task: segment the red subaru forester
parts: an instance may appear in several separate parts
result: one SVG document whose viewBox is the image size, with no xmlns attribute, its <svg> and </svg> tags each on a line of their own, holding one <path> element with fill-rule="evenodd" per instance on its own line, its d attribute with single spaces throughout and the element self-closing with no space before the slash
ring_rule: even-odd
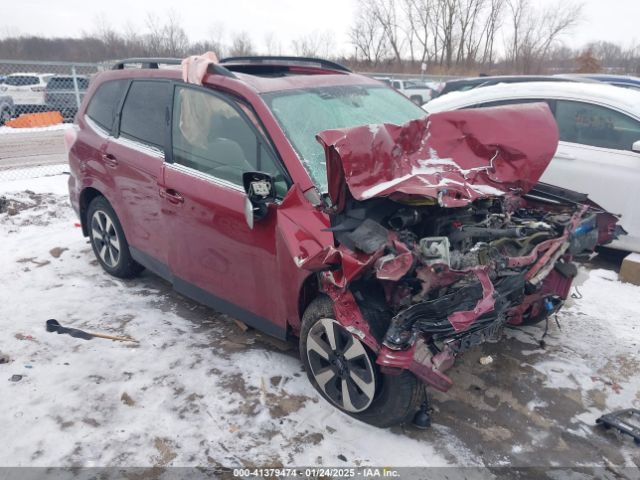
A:
<svg viewBox="0 0 640 480">
<path fill-rule="evenodd" d="M 616 235 L 615 219 L 581 195 L 537 182 L 557 148 L 558 130 L 545 103 L 429 114 L 384 84 L 329 61 L 288 57 L 228 58 L 210 66 L 201 85 L 183 82 L 180 70 L 162 66 L 180 62 L 169 59 L 130 59 L 95 77 L 76 118 L 77 127 L 66 133 L 71 174 L 69 182 L 71 202 L 104 270 L 117 277 L 132 277 L 145 268 L 170 281 L 177 291 L 276 337 L 298 336 L 301 358 L 313 386 L 328 401 L 353 417 L 380 427 L 413 419 L 423 426 L 429 422 L 425 384 L 445 392 L 452 384 L 445 374 L 459 354 L 483 342 L 499 340 L 504 326 L 539 323 L 561 308 L 577 270 L 571 260 Z"/>
</svg>

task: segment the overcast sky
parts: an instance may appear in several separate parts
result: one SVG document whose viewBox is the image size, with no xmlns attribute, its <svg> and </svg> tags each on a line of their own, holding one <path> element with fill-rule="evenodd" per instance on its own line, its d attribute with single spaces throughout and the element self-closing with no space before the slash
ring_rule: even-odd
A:
<svg viewBox="0 0 640 480">
<path fill-rule="evenodd" d="M 102 17 L 117 29 L 123 29 L 129 26 L 139 31 L 144 29 L 147 12 L 154 12 L 162 17 L 172 7 L 177 13 L 192 40 L 206 39 L 213 30 L 222 28 L 227 37 L 238 30 L 249 33 L 258 49 L 263 46 L 267 35 L 274 34 L 286 52 L 289 48 L 292 40 L 310 32 L 331 32 L 339 51 L 350 51 L 347 34 L 357 5 L 357 0 L 117 0 L 96 1 L 92 0 L 65 0 L 60 2 L 49 0 L 0 0 L 0 35 L 29 34 L 49 36 L 80 36 L 85 32 L 95 31 L 98 18 Z M 585 0 L 584 19 L 564 40 L 569 46 L 576 47 L 595 40 L 607 40 L 626 45 L 640 41 L 640 0 Z M 532 0 L 534 4 L 556 4 L 565 0 Z"/>
</svg>

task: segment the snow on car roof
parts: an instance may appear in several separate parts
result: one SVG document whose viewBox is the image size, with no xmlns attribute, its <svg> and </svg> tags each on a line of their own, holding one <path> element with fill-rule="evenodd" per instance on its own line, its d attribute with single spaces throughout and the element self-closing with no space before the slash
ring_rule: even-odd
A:
<svg viewBox="0 0 640 480">
<path fill-rule="evenodd" d="M 607 84 L 591 83 L 557 82 L 525 82 L 521 83 L 500 84 L 464 91 L 448 93 L 422 105 L 429 113 L 462 108 L 480 103 L 521 98 L 560 99 L 568 99 L 603 104 L 623 110 L 636 117 L 640 118 L 640 92 Z"/>
</svg>

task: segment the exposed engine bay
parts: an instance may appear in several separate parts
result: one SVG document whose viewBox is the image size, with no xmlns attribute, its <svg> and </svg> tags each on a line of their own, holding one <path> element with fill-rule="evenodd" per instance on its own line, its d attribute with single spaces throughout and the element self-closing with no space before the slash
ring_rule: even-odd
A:
<svg viewBox="0 0 640 480">
<path fill-rule="evenodd" d="M 546 319 L 564 305 L 577 269 L 572 259 L 614 239 L 617 233 L 616 218 L 588 200 L 588 196 L 537 182 L 556 152 L 558 137 L 556 123 L 545 103 L 438 113 L 403 125 L 366 126 L 322 132 L 317 138 L 325 148 L 329 186 L 324 211 L 329 216 L 333 245 L 315 244 L 306 232 L 295 231 L 296 241 L 288 244 L 298 267 L 318 272 L 321 290 L 332 298 L 337 321 L 377 353 L 376 362 L 386 374 L 395 374 L 407 369 L 432 387 L 446 392 L 453 382 L 443 373 L 452 366 L 457 355 L 481 343 L 499 340 L 505 325 L 533 324 Z M 297 204 L 293 198 L 283 202 L 283 216 L 293 215 Z"/>
</svg>

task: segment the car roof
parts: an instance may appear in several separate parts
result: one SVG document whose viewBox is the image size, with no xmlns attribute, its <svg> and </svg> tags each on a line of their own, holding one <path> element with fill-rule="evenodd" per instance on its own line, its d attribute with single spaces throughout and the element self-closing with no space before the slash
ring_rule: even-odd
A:
<svg viewBox="0 0 640 480">
<path fill-rule="evenodd" d="M 640 117 L 640 92 L 629 89 L 624 89 L 604 83 L 543 82 L 525 82 L 521 83 L 499 84 L 466 91 L 456 91 L 445 94 L 422 106 L 429 112 L 434 112 L 461 108 L 481 103 L 503 100 L 522 98 L 559 99 L 568 99 L 606 104 L 626 111 L 637 117 Z"/>
<path fill-rule="evenodd" d="M 236 64 L 229 65 L 219 65 L 228 69 L 234 80 L 239 81 L 250 87 L 259 94 L 281 91 L 314 88 L 326 86 L 353 85 L 361 85 L 384 86 L 379 81 L 369 77 L 349 72 L 315 67 L 281 65 L 282 68 L 291 68 L 285 73 L 275 75 L 271 72 L 261 73 L 243 73 L 237 70 L 249 64 Z M 98 74 L 97 84 L 107 80 L 118 79 L 164 78 L 178 80 L 182 78 L 181 69 L 173 66 L 169 68 L 129 68 L 110 70 Z M 206 75 L 203 82 L 206 86 L 208 79 L 217 74 Z M 268 67 L 278 67 L 272 64 Z"/>
<path fill-rule="evenodd" d="M 589 78 L 599 80 L 604 82 L 608 82 L 623 83 L 635 85 L 640 85 L 640 78 L 627 75 L 601 74 L 572 74 L 570 75 L 579 78 Z"/>
</svg>

